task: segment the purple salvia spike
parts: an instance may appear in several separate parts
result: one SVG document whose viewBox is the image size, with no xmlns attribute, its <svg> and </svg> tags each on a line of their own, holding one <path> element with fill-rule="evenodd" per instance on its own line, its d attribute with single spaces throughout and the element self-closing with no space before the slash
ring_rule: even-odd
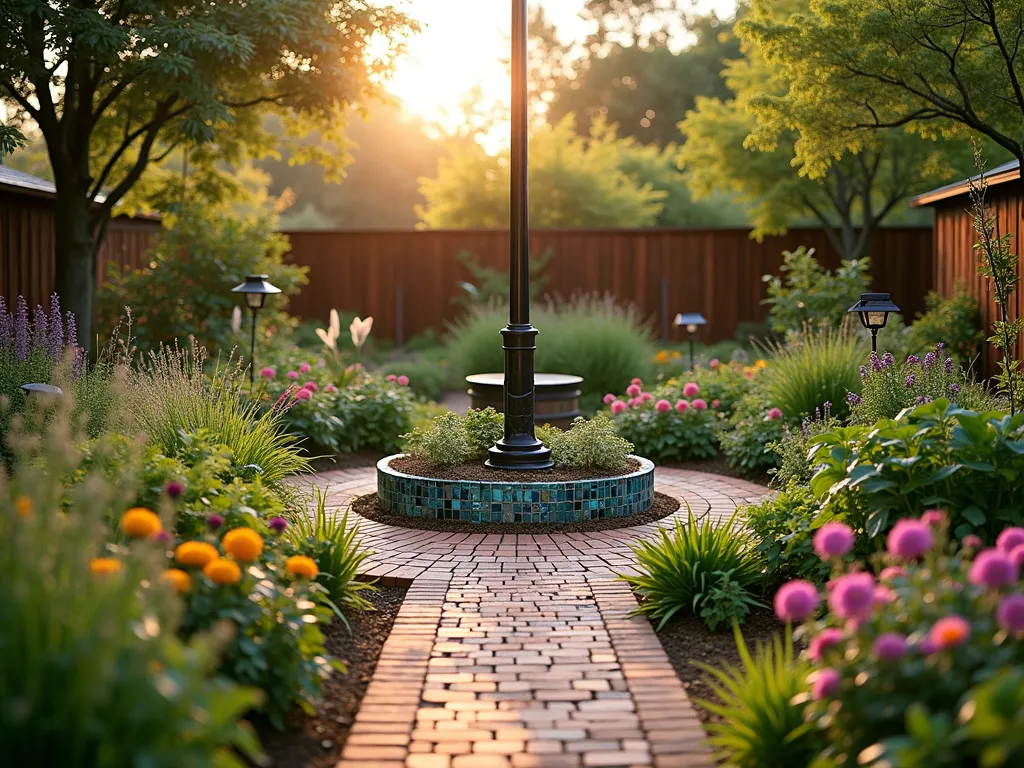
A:
<svg viewBox="0 0 1024 768">
<path fill-rule="evenodd" d="M 72 372 L 73 378 L 77 378 L 83 366 L 84 360 L 84 350 L 77 343 L 77 327 L 75 315 L 70 311 L 66 311 L 67 332 L 66 343 L 68 347 L 74 349 L 74 356 Z"/>
<path fill-rule="evenodd" d="M 59 362 L 63 354 L 64 340 L 62 317 L 59 298 L 58 294 L 53 293 L 50 298 L 50 308 L 48 324 L 48 348 L 51 359 L 55 362 Z"/>
<path fill-rule="evenodd" d="M 12 318 L 7 309 L 6 303 L 2 296 L 0 296 L 0 352 L 10 347 L 13 342 L 13 331 Z"/>
<path fill-rule="evenodd" d="M 47 316 L 41 305 L 37 304 L 33 311 L 32 334 L 32 350 L 45 349 L 48 336 L 47 320 Z"/>
<path fill-rule="evenodd" d="M 27 357 L 29 345 L 29 326 L 28 307 L 24 297 L 19 295 L 17 299 L 16 308 L 14 318 L 14 336 L 15 352 L 18 359 L 23 360 Z"/>
</svg>

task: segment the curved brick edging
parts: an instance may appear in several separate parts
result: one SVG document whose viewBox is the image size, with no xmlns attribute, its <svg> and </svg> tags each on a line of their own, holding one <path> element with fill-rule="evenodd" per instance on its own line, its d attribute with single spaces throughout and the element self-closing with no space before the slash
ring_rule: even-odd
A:
<svg viewBox="0 0 1024 768">
<path fill-rule="evenodd" d="M 383 511 L 395 516 L 449 520 L 478 523 L 569 523 L 613 517 L 627 517 L 650 509 L 654 499 L 654 464 L 646 458 L 632 456 L 640 462 L 640 469 L 624 475 L 587 480 L 548 482 L 514 482 L 515 473 L 507 473 L 510 479 L 502 481 L 456 480 L 431 478 L 403 473 L 390 467 L 390 462 L 403 454 L 382 458 L 376 465 L 378 502 Z"/>
<path fill-rule="evenodd" d="M 386 583 L 411 585 L 356 718 L 337 768 L 598 768 L 602 766 L 653 766 L 657 768 L 710 768 L 714 765 L 701 723 L 648 620 L 629 615 L 636 604 L 628 586 L 614 577 L 633 563 L 628 545 L 656 531 L 656 524 L 587 533 L 517 534 L 452 533 L 407 529 L 367 520 L 351 514 L 350 524 L 360 524 L 365 546 L 376 551 L 364 571 Z M 685 519 L 687 504 L 697 516 L 726 521 L 738 505 L 759 500 L 768 489 L 744 481 L 692 471 L 656 469 L 654 489 L 680 499 L 684 505 L 673 517 Z M 328 507 L 348 508 L 353 498 L 376 491 L 373 467 L 320 474 L 312 482 L 328 491 Z"/>
</svg>

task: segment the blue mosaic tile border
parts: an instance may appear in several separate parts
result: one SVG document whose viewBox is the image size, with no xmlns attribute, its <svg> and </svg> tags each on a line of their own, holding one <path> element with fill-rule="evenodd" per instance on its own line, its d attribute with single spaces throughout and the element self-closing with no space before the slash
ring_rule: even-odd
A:
<svg viewBox="0 0 1024 768">
<path fill-rule="evenodd" d="M 641 464 L 640 470 L 627 475 L 592 480 L 544 483 L 464 481 L 427 478 L 405 474 L 388 467 L 395 454 L 380 460 L 377 465 L 378 502 L 382 510 L 392 515 L 482 523 L 494 522 L 515 523 L 566 523 L 632 515 L 649 509 L 653 503 L 654 485 L 654 463 L 646 459 L 634 456 Z"/>
</svg>

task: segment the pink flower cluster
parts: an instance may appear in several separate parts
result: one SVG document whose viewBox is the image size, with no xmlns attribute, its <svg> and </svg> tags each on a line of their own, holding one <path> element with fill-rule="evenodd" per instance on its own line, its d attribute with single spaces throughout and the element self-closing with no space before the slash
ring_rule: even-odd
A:
<svg viewBox="0 0 1024 768">
<path fill-rule="evenodd" d="M 626 389 L 626 399 L 621 399 L 613 393 L 607 393 L 603 398 L 603 402 L 610 408 L 612 415 L 618 415 L 631 408 L 637 409 L 653 401 L 655 411 L 662 413 L 667 413 L 674 410 L 682 414 L 692 408 L 699 411 L 707 410 L 708 406 L 706 401 L 696 396 L 700 391 L 699 386 L 694 382 L 689 382 L 684 385 L 683 390 L 684 397 L 693 399 L 678 399 L 674 405 L 668 400 L 662 398 L 655 401 L 652 393 L 643 390 L 643 381 L 638 378 L 633 378 L 630 384 Z M 712 406 L 717 408 L 720 403 L 715 399 Z"/>
<path fill-rule="evenodd" d="M 404 375 L 400 375 L 390 374 L 386 376 L 386 381 L 393 383 L 397 383 L 401 386 L 407 386 L 409 383 L 409 378 Z"/>
</svg>

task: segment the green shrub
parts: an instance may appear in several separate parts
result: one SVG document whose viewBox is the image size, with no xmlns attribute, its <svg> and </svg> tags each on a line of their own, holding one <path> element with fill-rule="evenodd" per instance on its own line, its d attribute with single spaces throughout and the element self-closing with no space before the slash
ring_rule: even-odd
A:
<svg viewBox="0 0 1024 768">
<path fill-rule="evenodd" d="M 957 538 L 973 532 L 990 541 L 1007 525 L 1022 523 L 1022 478 L 1024 474 L 1024 414 L 1013 417 L 1000 412 L 976 413 L 955 408 L 948 400 L 940 399 L 904 412 L 895 420 L 882 420 L 873 425 L 840 428 L 812 439 L 813 462 L 823 465 L 811 480 L 811 489 L 822 502 L 822 509 L 815 526 L 834 518 L 867 535 L 862 543 L 867 554 L 876 546 L 873 540 L 884 535 L 900 518 L 917 515 L 926 508 L 941 508 L 950 516 L 952 529 Z"/>
<path fill-rule="evenodd" d="M 455 466 L 472 460 L 475 456 L 474 447 L 468 435 L 463 417 L 451 411 L 437 415 L 427 426 L 415 429 L 411 432 L 402 436 L 405 442 L 404 451 L 412 456 L 423 459 L 432 465 L 439 467 Z"/>
<path fill-rule="evenodd" d="M 944 343 L 957 360 L 966 363 L 977 357 L 980 344 L 984 341 L 978 304 L 964 283 L 956 283 L 952 297 L 948 299 L 933 291 L 926 295 L 926 312 L 918 316 L 912 327 L 912 335 L 918 350 L 933 349 L 938 343 Z"/>
<path fill-rule="evenodd" d="M 940 398 L 946 398 L 963 408 L 979 411 L 989 410 L 997 406 L 997 400 L 960 368 L 951 357 L 944 357 L 941 342 L 935 349 L 929 350 L 921 357 L 912 354 L 903 362 L 896 362 L 891 354 L 886 353 L 879 357 L 873 353 L 869 357 L 869 364 L 861 369 L 862 390 L 860 395 L 849 393 L 846 400 L 852 405 L 850 419 L 853 423 L 872 424 L 881 419 L 894 419 L 902 410 Z"/>
<path fill-rule="evenodd" d="M 20 461 L 14 476 L 0 480 L 0 595 L 0 728 L 5 764 L 92 768 L 96 766 L 152 766 L 156 768 L 202 768 L 244 765 L 239 753 L 258 760 L 260 751 L 253 732 L 237 719 L 260 701 L 258 691 L 234 685 L 215 675 L 217 657 L 211 637 L 196 637 L 186 645 L 175 638 L 180 605 L 159 578 L 162 558 L 147 543 L 127 547 L 107 545 L 103 513 L 120 494 L 117 486 L 94 474 L 73 490 L 75 515 L 60 512 L 64 492 L 59 478 L 74 473 L 77 457 L 66 445 L 68 427 L 66 410 L 53 427 L 44 431 L 45 456 L 36 462 Z M 100 555 L 119 559 L 120 570 L 101 576 L 92 572 L 92 559 Z"/>
<path fill-rule="evenodd" d="M 797 698 L 806 692 L 806 679 L 812 667 L 808 662 L 798 658 L 794 650 L 791 631 L 787 629 L 783 638 L 777 635 L 768 643 L 759 643 L 752 655 L 738 627 L 734 631 L 742 666 L 698 664 L 711 677 L 711 686 L 718 700 L 700 700 L 700 705 L 720 718 L 707 724 L 711 744 L 715 749 L 717 759 L 724 764 L 738 768 L 778 768 L 782 766 L 808 766 L 822 746 L 822 738 L 803 718 L 807 703 Z"/>
<path fill-rule="evenodd" d="M 489 407 L 483 409 L 470 409 L 463 415 L 463 421 L 474 458 L 484 458 L 491 447 L 504 436 L 504 415 Z"/>
<path fill-rule="evenodd" d="M 762 603 L 755 599 L 745 587 L 732 579 L 732 572 L 723 572 L 708 590 L 702 602 L 700 616 L 711 631 L 717 631 L 719 624 L 733 625 L 742 623 L 752 607 L 767 607 Z"/>
<path fill-rule="evenodd" d="M 289 543 L 296 553 L 310 557 L 316 562 L 319 570 L 317 580 L 323 587 L 333 606 L 337 607 L 340 618 L 347 623 L 346 612 L 372 610 L 372 605 L 361 593 L 375 590 L 372 584 L 357 580 L 360 565 L 374 553 L 362 548 L 362 541 L 358 539 L 359 524 L 349 525 L 348 512 L 341 516 L 327 514 L 325 493 L 318 488 L 316 492 L 317 505 L 315 514 L 312 518 L 303 513 L 295 516 L 288 530 Z"/>
<path fill-rule="evenodd" d="M 796 482 L 785 485 L 776 495 L 767 497 L 758 504 L 741 508 L 740 514 L 754 535 L 756 549 L 766 564 L 766 572 L 773 582 L 800 578 L 816 583 L 825 583 L 830 573 L 829 564 L 822 562 L 814 552 L 812 540 L 813 534 L 812 525 L 820 510 L 817 499 L 807 486 Z"/>
<path fill-rule="evenodd" d="M 615 417 L 619 433 L 634 446 L 634 450 L 641 455 L 657 462 L 676 461 L 682 462 L 713 457 L 718 453 L 718 415 L 709 409 L 688 408 L 681 412 L 674 408 L 660 413 L 654 406 L 658 400 L 652 400 L 647 403 L 629 408 Z"/>
<path fill-rule="evenodd" d="M 867 351 L 861 340 L 846 331 L 829 328 L 814 329 L 806 328 L 800 333 L 791 335 L 784 345 L 774 345 L 769 348 L 772 355 L 765 377 L 765 394 L 771 405 L 780 409 L 787 418 L 796 419 L 812 415 L 828 403 L 836 417 L 843 418 L 849 410 L 848 392 L 859 393 L 861 389 L 860 365 L 867 359 Z"/>
<path fill-rule="evenodd" d="M 444 351 L 430 351 L 422 354 L 414 360 L 389 362 L 382 365 L 379 374 L 406 375 L 409 380 L 409 387 L 415 396 L 428 401 L 440 401 L 447 389 L 464 387 L 464 382 L 453 382 L 452 367 Z"/>
<path fill-rule="evenodd" d="M 764 275 L 762 279 L 767 285 L 768 298 L 762 303 L 770 305 L 769 319 L 772 330 L 780 334 L 803 329 L 808 323 L 836 328 L 845 318 L 847 310 L 869 286 L 870 259 L 844 260 L 834 273 L 820 266 L 814 255 L 814 250 L 801 246 L 793 252 L 783 251 L 782 274 L 778 276 Z"/>
<path fill-rule="evenodd" d="M 819 435 L 832 431 L 841 425 L 840 421 L 830 414 L 803 419 L 799 429 L 786 428 L 784 435 L 778 440 L 767 445 L 767 451 L 776 455 L 778 464 L 776 469 L 770 470 L 773 474 L 771 484 L 775 488 L 785 488 L 794 482 L 806 486 L 819 467 L 808 458 L 812 448 L 811 440 Z"/>
<path fill-rule="evenodd" d="M 618 577 L 631 585 L 639 601 L 637 612 L 659 622 L 659 628 L 680 611 L 699 616 L 711 591 L 726 573 L 732 582 L 749 591 L 759 588 L 764 580 L 762 564 L 749 533 L 736 525 L 735 515 L 726 523 L 718 524 L 707 518 L 698 524 L 691 511 L 685 526 L 678 519 L 672 533 L 659 526 L 657 537 L 629 545 L 637 559 L 638 575 L 626 574 Z"/>
<path fill-rule="evenodd" d="M 604 393 L 624 390 L 634 375 L 644 378 L 653 373 L 655 350 L 649 327 L 642 321 L 635 309 L 618 307 L 608 298 L 588 296 L 558 304 L 549 303 L 535 308 L 532 322 L 539 330 L 535 363 L 537 372 L 574 374 L 583 377 L 581 407 L 586 411 L 596 410 Z M 450 355 L 460 377 L 471 374 L 502 371 L 504 363 L 499 331 L 507 324 L 508 308 L 491 305 L 472 309 L 450 327 L 448 346 Z"/>
<path fill-rule="evenodd" d="M 780 409 L 770 407 L 769 403 L 759 390 L 755 389 L 738 402 L 735 411 L 720 435 L 722 450 L 730 466 L 747 474 L 761 474 L 778 466 L 780 462 L 778 454 L 771 450 L 770 445 L 785 438 L 791 419 L 787 420 Z"/>
<path fill-rule="evenodd" d="M 626 469 L 633 445 L 618 435 L 615 423 L 604 413 L 598 413 L 589 421 L 580 417 L 575 419 L 569 430 L 551 436 L 551 458 L 557 468 L 590 469 L 606 471 L 618 471 Z"/>
</svg>

